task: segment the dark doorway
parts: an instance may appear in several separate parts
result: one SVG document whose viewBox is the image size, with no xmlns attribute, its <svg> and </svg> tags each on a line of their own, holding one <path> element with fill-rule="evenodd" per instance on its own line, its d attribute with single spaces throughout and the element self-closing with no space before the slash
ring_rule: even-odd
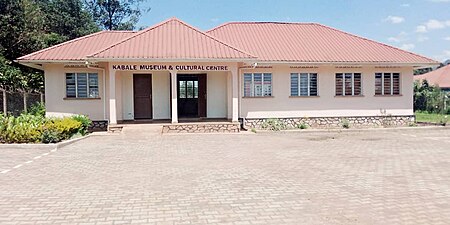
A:
<svg viewBox="0 0 450 225">
<path fill-rule="evenodd" d="M 177 77 L 177 89 L 178 97 L 177 95 L 178 103 L 178 116 L 182 118 L 191 118 L 206 117 L 206 74 L 194 74 L 196 75 L 188 74 L 179 74 Z"/>
<path fill-rule="evenodd" d="M 151 74 L 133 74 L 133 78 L 134 100 L 134 119 L 152 119 L 152 79 Z"/>
</svg>

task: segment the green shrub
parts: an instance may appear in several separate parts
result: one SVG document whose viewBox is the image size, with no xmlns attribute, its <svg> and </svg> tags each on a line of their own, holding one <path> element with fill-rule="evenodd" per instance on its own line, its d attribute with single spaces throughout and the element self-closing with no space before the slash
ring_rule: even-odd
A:
<svg viewBox="0 0 450 225">
<path fill-rule="evenodd" d="M 82 125 L 80 122 L 74 119 L 69 117 L 66 117 L 61 119 L 57 118 L 50 120 L 49 120 L 44 124 L 43 128 L 43 132 L 42 141 L 45 143 L 51 143 L 47 141 L 59 141 L 69 139 L 81 129 Z M 55 136 L 59 138 L 54 139 Z"/>
<path fill-rule="evenodd" d="M 268 119 L 264 121 L 261 126 L 262 128 L 267 130 L 276 131 L 284 130 L 286 129 L 286 125 L 284 124 L 282 120 L 278 119 Z"/>
<path fill-rule="evenodd" d="M 54 129 L 45 129 L 42 131 L 41 140 L 44 143 L 56 143 L 62 141 L 62 137 L 59 132 L 58 130 Z"/>
<path fill-rule="evenodd" d="M 44 121 L 43 117 L 27 114 L 23 114 L 17 117 L 11 116 L 2 116 L 0 123 L 0 142 L 13 143 L 35 143 L 40 141 L 41 137 L 42 125 Z"/>
<path fill-rule="evenodd" d="M 46 109 L 45 110 L 45 105 L 43 103 L 39 102 L 40 103 L 36 103 L 29 108 L 28 113 L 29 114 L 37 116 L 45 117 Z"/>
<path fill-rule="evenodd" d="M 437 86 L 429 84 L 427 80 L 423 80 L 422 82 L 416 81 L 414 83 L 414 110 L 417 112 L 424 112 L 440 114 L 450 114 L 450 94 L 443 91 Z"/>
<path fill-rule="evenodd" d="M 344 119 L 341 120 L 341 124 L 344 129 L 349 129 L 350 128 L 350 124 L 348 120 L 344 118 Z"/>
<path fill-rule="evenodd" d="M 81 126 L 79 130 L 78 129 L 78 133 L 84 136 L 85 135 L 88 133 L 88 129 L 92 122 L 87 116 L 81 115 L 75 115 L 71 118 L 81 123 Z"/>
<path fill-rule="evenodd" d="M 300 123 L 302 124 L 298 124 L 297 127 L 299 129 L 307 129 L 308 127 L 308 125 L 304 123 Z"/>
<path fill-rule="evenodd" d="M 46 118 L 40 115 L 22 114 L 19 117 L 0 115 L 0 143 L 35 143 L 39 142 L 48 143 L 54 143 L 68 139 L 78 134 L 81 135 L 87 131 L 90 121 L 87 117 L 79 117 L 73 118 L 69 117 L 63 118 Z"/>
<path fill-rule="evenodd" d="M 448 124 L 449 119 L 447 115 L 441 115 L 440 120 L 439 118 L 439 122 L 442 126 L 446 126 L 447 122 Z"/>
</svg>

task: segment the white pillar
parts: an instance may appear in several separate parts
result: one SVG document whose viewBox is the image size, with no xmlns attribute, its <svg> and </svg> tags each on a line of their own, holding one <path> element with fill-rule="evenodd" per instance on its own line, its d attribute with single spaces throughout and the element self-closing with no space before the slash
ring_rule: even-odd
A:
<svg viewBox="0 0 450 225">
<path fill-rule="evenodd" d="M 232 96 L 232 122 L 238 122 L 238 116 L 239 118 L 238 111 L 239 113 L 238 106 L 238 92 L 239 88 L 238 79 L 238 67 L 236 67 L 231 69 Z"/>
<path fill-rule="evenodd" d="M 170 71 L 171 77 L 171 106 L 172 104 L 171 111 L 171 117 L 172 123 L 178 123 L 178 119 L 177 100 L 177 71 Z"/>
<path fill-rule="evenodd" d="M 231 72 L 228 72 L 226 76 L 227 81 L 226 86 L 227 84 L 227 118 L 228 120 L 232 120 L 232 90 L 233 92 L 232 83 L 232 76 Z"/>
<path fill-rule="evenodd" d="M 109 112 L 110 114 L 109 119 L 109 123 L 112 124 L 117 124 L 116 104 L 116 71 L 111 68 L 109 70 Z"/>
</svg>

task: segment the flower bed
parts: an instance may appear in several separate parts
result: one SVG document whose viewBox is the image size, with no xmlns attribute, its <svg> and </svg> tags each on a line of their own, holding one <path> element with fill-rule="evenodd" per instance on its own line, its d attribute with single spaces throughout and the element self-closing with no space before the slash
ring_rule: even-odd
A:
<svg viewBox="0 0 450 225">
<path fill-rule="evenodd" d="M 76 115 L 76 116 L 61 118 L 46 118 L 41 115 L 28 114 L 24 113 L 17 117 L 11 116 L 0 115 L 0 143 L 55 143 L 78 136 L 82 136 L 88 134 L 88 128 L 91 122 L 86 116 Z"/>
</svg>

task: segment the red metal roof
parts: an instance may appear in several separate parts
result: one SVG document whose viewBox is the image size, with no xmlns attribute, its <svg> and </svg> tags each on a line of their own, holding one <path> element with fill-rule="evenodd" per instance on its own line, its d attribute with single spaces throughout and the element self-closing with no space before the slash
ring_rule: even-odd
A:
<svg viewBox="0 0 450 225">
<path fill-rule="evenodd" d="M 25 61 L 29 60 L 32 61 L 36 60 L 49 61 L 56 60 L 60 61 L 85 60 L 87 55 L 91 54 L 102 49 L 111 45 L 127 37 L 131 36 L 137 32 L 131 31 L 101 31 L 89 35 L 78 38 L 53 46 L 18 58 L 19 61 Z"/>
<path fill-rule="evenodd" d="M 257 56 L 258 60 L 265 61 L 319 62 L 338 62 L 361 63 L 401 63 L 424 64 L 436 64 L 436 61 L 403 50 L 337 30 L 336 29 L 313 23 L 289 23 L 267 22 L 233 22 L 222 25 L 206 32 L 224 41 Z"/>
<path fill-rule="evenodd" d="M 450 88 L 450 63 L 449 65 L 442 67 L 438 69 L 425 74 L 414 76 L 415 81 L 416 80 L 427 80 L 430 84 L 437 85 L 441 88 Z"/>
<path fill-rule="evenodd" d="M 249 54 L 219 40 L 175 18 L 173 18 L 159 24 L 141 31 L 132 36 L 110 46 L 89 56 L 89 58 L 112 59 L 233 59 L 256 58 Z"/>
<path fill-rule="evenodd" d="M 222 60 L 231 59 L 253 59 L 257 61 L 323 63 L 392 63 L 422 65 L 439 63 L 430 59 L 380 43 L 363 38 L 315 23 L 288 23 L 266 22 L 236 22 L 224 24 L 205 33 L 175 18 L 173 18 L 139 32 L 121 31 L 103 31 L 72 40 L 19 58 L 18 61 L 55 61 L 96 59 L 100 61 L 117 60 L 161 60 L 205 60 L 218 59 Z"/>
</svg>

